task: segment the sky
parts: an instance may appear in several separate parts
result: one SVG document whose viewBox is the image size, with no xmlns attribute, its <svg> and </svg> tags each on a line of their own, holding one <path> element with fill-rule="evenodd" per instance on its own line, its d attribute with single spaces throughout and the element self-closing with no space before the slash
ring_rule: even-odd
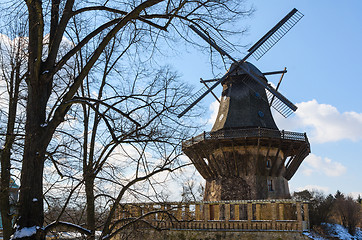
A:
<svg viewBox="0 0 362 240">
<path fill-rule="evenodd" d="M 305 0 L 301 1 L 291 0 L 246 0 L 247 6 L 252 6 L 256 9 L 252 16 L 237 23 L 248 29 L 247 34 L 232 37 L 237 44 L 250 46 L 258 40 L 292 9 L 296 8 L 305 15 L 277 44 L 258 61 L 251 58 L 247 59 L 263 72 L 276 71 L 287 67 L 288 72 L 284 77 L 279 91 L 298 106 L 296 113 L 285 119 L 278 114 L 274 114 L 277 125 L 282 130 L 301 132 L 306 132 L 311 144 L 311 153 L 304 161 L 292 179 L 289 183 L 291 192 L 306 189 L 315 189 L 334 194 L 338 190 L 345 193 L 351 193 L 355 197 L 362 192 L 361 180 L 362 170 L 362 116 L 361 99 L 362 79 L 361 75 L 362 61 L 362 15 L 360 11 L 362 7 L 362 1 L 358 0 L 337 1 L 325 0 Z M 180 47 L 180 51 L 173 55 L 172 60 L 167 59 L 178 72 L 183 80 L 194 86 L 195 90 L 203 86 L 199 82 L 200 78 L 206 79 L 213 78 L 208 55 L 189 46 L 186 50 Z M 194 121 L 209 122 L 202 131 L 210 131 L 219 105 L 212 96 L 208 96 L 200 103 L 207 110 L 204 118 Z M 280 75 L 267 78 L 276 85 Z M 233 57 L 240 60 L 244 55 L 240 53 L 233 53 Z M 196 181 L 203 182 L 201 176 L 192 176 Z M 214 92 L 219 96 L 222 88 L 218 87 Z M 193 174 L 193 169 L 186 169 L 185 174 Z M 216 74 L 225 74 L 222 70 L 215 69 Z M 200 38 L 200 45 L 204 43 Z"/>
<path fill-rule="evenodd" d="M 362 84 L 361 70 L 362 66 L 362 15 L 360 11 L 362 7 L 362 0 L 339 1 L 321 0 L 317 1 L 307 0 L 302 1 L 282 0 L 259 0 L 245 2 L 256 9 L 253 16 L 239 23 L 248 28 L 247 35 L 240 36 L 240 44 L 249 46 L 260 38 L 293 8 L 296 8 L 305 15 L 277 44 L 258 61 L 251 58 L 247 59 L 263 72 L 282 70 L 286 66 L 288 71 L 284 77 L 279 91 L 298 106 L 296 113 L 286 119 L 277 114 L 273 114 L 277 124 L 280 129 L 299 132 L 306 132 L 311 144 L 311 153 L 304 161 L 297 172 L 289 183 L 291 192 L 306 189 L 313 189 L 333 194 L 338 190 L 356 197 L 362 193 L 361 177 L 362 173 L 362 98 L 361 94 Z M 183 79 L 197 88 L 201 88 L 200 77 L 204 79 L 212 78 L 208 56 L 203 53 L 189 50 L 177 56 L 174 60 Z M 204 120 L 212 122 L 217 112 L 218 105 L 210 95 L 200 103 L 208 110 Z M 274 76 L 268 80 L 276 84 L 280 76 Z M 218 87 L 215 92 L 219 96 L 222 88 Z M 209 132 L 212 126 L 208 124 L 204 129 Z M 234 58 L 241 59 L 244 55 L 236 54 Z"/>
</svg>

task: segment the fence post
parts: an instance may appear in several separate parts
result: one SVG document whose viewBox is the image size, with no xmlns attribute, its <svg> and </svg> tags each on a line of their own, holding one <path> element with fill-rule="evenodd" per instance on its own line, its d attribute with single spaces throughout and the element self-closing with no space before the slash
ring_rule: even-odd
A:
<svg viewBox="0 0 362 240">
<path fill-rule="evenodd" d="M 258 203 L 257 203 L 255 208 L 256 214 L 255 212 L 256 218 L 256 220 L 261 220 L 261 205 Z"/>
<path fill-rule="evenodd" d="M 203 207 L 204 211 L 204 215 L 203 213 L 204 217 L 204 221 L 206 222 L 209 220 L 210 214 L 210 210 L 209 206 L 210 207 L 208 203 L 206 204 L 204 204 L 204 209 Z"/>
<path fill-rule="evenodd" d="M 201 220 L 200 208 L 200 204 L 196 204 L 195 207 L 195 217 L 197 221 L 200 220 Z"/>
<path fill-rule="evenodd" d="M 307 229 L 305 230 L 309 230 L 310 226 L 309 217 L 309 208 L 308 203 L 304 203 L 303 205 L 304 211 L 304 220 L 306 223 L 306 225 Z"/>
<path fill-rule="evenodd" d="M 184 220 L 186 220 L 186 221 L 191 219 L 190 214 L 189 208 L 189 204 L 186 204 L 185 207 L 185 211 Z"/>
<path fill-rule="evenodd" d="M 298 202 L 296 202 L 296 206 L 297 218 L 297 223 L 298 225 L 296 230 L 302 231 L 302 217 L 301 208 L 301 204 L 298 200 Z"/>
<path fill-rule="evenodd" d="M 177 209 L 176 215 L 176 219 L 180 221 L 182 220 L 182 208 L 183 208 L 181 204 L 178 204 Z"/>
<path fill-rule="evenodd" d="M 227 223 L 230 219 L 230 204 L 225 204 L 225 221 L 227 221 Z"/>
<path fill-rule="evenodd" d="M 272 201 L 274 202 L 271 202 L 272 214 L 272 229 L 275 230 L 276 230 L 276 223 L 277 217 L 276 206 L 276 202 Z"/>
<path fill-rule="evenodd" d="M 252 206 L 252 202 L 248 202 L 247 205 L 247 215 L 248 225 L 248 229 L 252 229 L 252 226 L 251 226 L 253 218 Z"/>
<path fill-rule="evenodd" d="M 240 213 L 239 215 L 240 205 L 239 204 L 235 204 L 234 207 L 234 217 L 235 219 L 233 220 L 240 220 Z"/>
<path fill-rule="evenodd" d="M 280 220 L 284 220 L 284 204 L 283 203 L 279 203 L 279 218 Z"/>
</svg>

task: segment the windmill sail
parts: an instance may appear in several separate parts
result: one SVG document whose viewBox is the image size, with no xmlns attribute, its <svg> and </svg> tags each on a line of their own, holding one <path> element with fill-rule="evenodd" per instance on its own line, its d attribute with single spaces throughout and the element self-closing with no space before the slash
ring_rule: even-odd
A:
<svg viewBox="0 0 362 240">
<path fill-rule="evenodd" d="M 269 50 L 292 28 L 304 15 L 296 9 L 295 8 L 279 22 L 267 33 L 256 43 L 248 50 L 255 59 L 258 60 Z"/>
<path fill-rule="evenodd" d="M 245 61 L 252 55 L 257 59 L 261 57 L 283 37 L 304 15 L 296 9 L 294 9 L 287 15 L 266 34 L 255 44 L 248 50 L 249 52 L 241 61 L 237 61 L 221 48 L 216 43 L 214 39 L 206 35 L 201 31 L 192 25 L 189 26 L 192 30 L 207 42 L 222 55 L 226 56 L 234 62 L 228 72 L 213 85 L 209 88 L 205 87 L 201 89 L 197 92 L 184 103 L 185 108 L 178 115 L 179 119 L 210 92 L 220 83 L 221 83 L 232 73 L 239 68 L 241 69 L 253 79 L 265 88 L 272 107 L 285 117 L 288 117 L 291 113 L 297 109 L 297 107 L 285 97 L 276 90 L 269 84 L 265 82 L 244 66 Z M 278 99 L 273 101 L 274 96 Z"/>
<path fill-rule="evenodd" d="M 225 80 L 228 76 L 236 70 L 236 68 L 233 64 L 232 66 L 227 73 L 214 84 L 210 87 L 205 86 L 199 90 L 195 93 L 189 98 L 184 102 L 183 106 L 185 106 L 178 115 L 177 117 L 179 118 L 181 117 L 187 112 L 200 101 L 210 92 L 219 84 Z"/>
</svg>

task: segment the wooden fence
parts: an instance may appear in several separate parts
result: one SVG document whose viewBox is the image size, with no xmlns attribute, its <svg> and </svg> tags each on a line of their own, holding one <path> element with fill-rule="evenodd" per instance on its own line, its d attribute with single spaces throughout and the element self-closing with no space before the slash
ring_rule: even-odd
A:
<svg viewBox="0 0 362 240">
<path fill-rule="evenodd" d="M 308 203 L 306 202 L 287 200 L 261 200 L 243 201 L 194 202 L 145 203 L 121 204 L 117 212 L 116 220 L 124 219 L 123 223 L 128 223 L 137 220 L 148 223 L 144 227 L 153 227 L 163 229 L 212 229 L 262 231 L 305 231 L 309 229 Z"/>
</svg>

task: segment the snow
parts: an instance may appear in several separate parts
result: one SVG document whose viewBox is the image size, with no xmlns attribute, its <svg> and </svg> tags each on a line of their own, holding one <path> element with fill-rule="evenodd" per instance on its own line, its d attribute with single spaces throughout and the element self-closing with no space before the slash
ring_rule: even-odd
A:
<svg viewBox="0 0 362 240">
<path fill-rule="evenodd" d="M 312 239 L 317 240 L 327 240 L 324 238 L 319 236 L 315 233 L 313 232 L 314 233 L 310 232 L 304 232 L 303 234 L 307 236 Z"/>
<path fill-rule="evenodd" d="M 49 124 L 46 123 L 44 123 L 39 126 L 41 127 L 45 127 Z"/>
<path fill-rule="evenodd" d="M 84 237 L 84 235 L 78 232 L 57 232 L 55 236 L 53 237 L 56 237 L 60 239 L 80 239 Z M 96 231 L 95 235 L 96 239 L 99 239 L 101 235 L 101 231 Z"/>
<path fill-rule="evenodd" d="M 358 228 L 357 227 L 355 236 L 353 236 L 348 233 L 348 229 L 347 229 L 340 225 L 339 224 L 323 223 L 324 227 L 325 225 L 329 233 L 329 237 L 331 237 L 343 240 L 352 240 L 350 239 L 358 240 L 362 240 L 362 229 Z M 327 239 L 320 236 L 317 233 L 313 232 L 308 232 L 303 234 L 315 240 L 327 240 Z"/>
<path fill-rule="evenodd" d="M 33 198 L 32 200 L 33 202 L 37 202 L 39 200 L 37 198 Z"/>
<path fill-rule="evenodd" d="M 36 234 L 37 226 L 33 226 L 31 227 L 27 227 L 19 229 L 18 228 L 12 236 L 11 239 L 22 238 L 31 236 Z"/>
<path fill-rule="evenodd" d="M 41 74 L 45 74 L 50 72 L 47 70 L 45 71 Z"/>
</svg>

